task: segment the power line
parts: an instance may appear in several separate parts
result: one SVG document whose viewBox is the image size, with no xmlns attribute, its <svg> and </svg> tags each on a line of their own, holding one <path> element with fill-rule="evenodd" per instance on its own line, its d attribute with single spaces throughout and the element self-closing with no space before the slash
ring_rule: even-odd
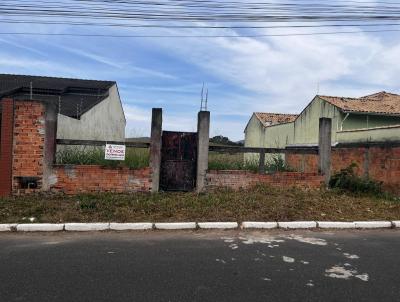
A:
<svg viewBox="0 0 400 302">
<path fill-rule="evenodd" d="M 367 32 L 371 33 L 382 32 L 400 32 L 400 29 L 390 29 L 386 30 L 375 30 L 353 31 L 346 31 L 326 32 L 304 33 L 297 33 L 275 34 L 260 34 L 238 35 L 124 35 L 102 34 L 86 34 L 64 33 L 44 33 L 22 32 L 0 32 L 0 35 L 17 35 L 40 36 L 60 36 L 83 37 L 93 37 L 116 38 L 240 38 L 263 37 L 277 37 L 300 36 L 329 35 L 342 34 L 359 34 Z"/>
<path fill-rule="evenodd" d="M 82 26 L 90 26 L 113 27 L 140 28 L 162 28 L 185 29 L 273 29 L 296 28 L 313 28 L 336 27 L 370 27 L 393 26 L 399 26 L 400 23 L 382 23 L 364 24 L 360 23 L 354 24 L 328 24 L 306 25 L 184 25 L 138 24 L 107 23 L 86 22 L 50 21 L 22 20 L 0 19 L 0 23 L 21 24 L 28 24 L 59 25 Z"/>
</svg>

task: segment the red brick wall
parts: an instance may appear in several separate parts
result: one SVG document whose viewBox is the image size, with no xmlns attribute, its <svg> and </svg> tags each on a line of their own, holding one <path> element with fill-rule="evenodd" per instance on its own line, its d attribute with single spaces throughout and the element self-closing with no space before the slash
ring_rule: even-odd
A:
<svg viewBox="0 0 400 302">
<path fill-rule="evenodd" d="M 16 194 L 25 193 L 33 191 L 38 191 L 41 189 L 43 174 L 44 141 L 45 135 L 45 105 L 42 103 L 34 101 L 15 101 L 14 120 L 14 132 L 13 155 L 13 192 Z M 20 176 L 39 177 L 38 186 L 37 190 L 25 190 L 20 188 L 19 178 Z"/>
<path fill-rule="evenodd" d="M 372 179 L 383 182 L 386 189 L 396 193 L 400 193 L 400 147 L 377 147 L 344 148 L 334 148 L 332 151 L 332 173 L 338 172 L 341 169 L 348 167 L 353 161 L 358 166 L 356 170 L 357 174 L 361 176 L 365 176 L 367 175 Z M 316 172 L 318 168 L 318 155 L 308 155 L 288 154 L 286 157 L 287 164 L 299 171 L 312 172 Z"/>
<path fill-rule="evenodd" d="M 217 187 L 226 187 L 234 189 L 249 188 L 259 183 L 267 184 L 278 187 L 290 187 L 313 188 L 320 188 L 321 184 L 323 181 L 323 177 L 314 172 L 312 173 L 286 172 L 278 172 L 271 174 L 265 174 L 263 175 L 247 171 L 233 170 L 212 170 L 207 173 L 206 180 L 207 189 L 211 189 Z"/>
<path fill-rule="evenodd" d="M 1 129 L 0 154 L 0 196 L 7 196 L 11 194 L 12 188 L 12 161 L 13 139 L 13 129 L 14 107 L 14 103 L 12 99 L 3 99 L 1 104 L 2 108 L 1 113 L 1 124 L 0 131 Z"/>
<path fill-rule="evenodd" d="M 134 170 L 127 168 L 110 168 L 94 165 L 55 165 L 53 169 L 54 174 L 51 178 L 51 191 L 56 192 L 62 192 L 66 194 L 91 193 L 106 192 L 124 193 L 135 192 L 150 192 L 151 186 L 151 175 L 150 168 L 146 168 Z"/>
</svg>

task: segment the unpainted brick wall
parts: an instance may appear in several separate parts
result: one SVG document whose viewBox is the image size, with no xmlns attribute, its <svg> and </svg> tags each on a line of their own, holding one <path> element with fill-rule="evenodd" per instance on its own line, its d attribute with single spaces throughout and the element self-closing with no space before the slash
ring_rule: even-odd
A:
<svg viewBox="0 0 400 302">
<path fill-rule="evenodd" d="M 257 184 L 268 184 L 277 187 L 296 187 L 313 189 L 320 188 L 324 177 L 314 172 L 309 173 L 291 172 L 277 172 L 270 174 L 259 174 L 247 171 L 235 170 L 212 170 L 207 173 L 206 180 L 206 186 L 208 190 L 220 187 L 227 187 L 236 190 L 243 188 L 244 189 L 249 188 Z"/>
<path fill-rule="evenodd" d="M 371 179 L 383 182 L 384 188 L 395 193 L 400 193 L 400 147 L 380 146 L 364 146 L 366 147 L 348 148 L 336 148 L 332 149 L 332 164 L 331 169 L 333 173 L 337 172 L 353 163 L 357 163 L 356 173 L 361 176 L 367 176 Z M 294 168 L 299 171 L 310 172 L 316 172 L 318 169 L 318 155 L 313 155 L 288 154 L 286 157 L 286 161 L 289 166 Z"/>
<path fill-rule="evenodd" d="M 12 185 L 14 194 L 20 194 L 38 191 L 41 189 L 43 174 L 44 143 L 45 133 L 45 106 L 43 103 L 34 101 L 17 101 L 14 102 L 14 129 L 13 134 L 14 138 L 13 145 L 13 183 Z M 38 177 L 38 189 L 20 189 L 19 176 L 34 177 Z"/>
<path fill-rule="evenodd" d="M 151 188 L 151 172 L 150 168 L 137 169 L 135 170 L 127 168 L 111 168 L 94 165 L 57 165 L 52 168 L 54 173 L 51 177 L 51 192 L 60 192 L 71 195 L 81 193 L 89 193 L 112 192 L 119 193 L 142 192 L 150 192 Z"/>
</svg>

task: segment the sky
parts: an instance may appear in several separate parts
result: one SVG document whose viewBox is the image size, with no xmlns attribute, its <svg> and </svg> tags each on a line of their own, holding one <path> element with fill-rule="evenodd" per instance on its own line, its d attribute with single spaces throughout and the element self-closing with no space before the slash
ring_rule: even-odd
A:
<svg viewBox="0 0 400 302">
<path fill-rule="evenodd" d="M 316 94 L 357 97 L 384 90 L 400 94 L 399 80 L 400 32 L 369 33 L 360 28 L 351 28 L 360 33 L 354 34 L 305 36 L 255 37 L 240 38 L 234 37 L 208 38 L 127 38 L 0 35 L 0 73 L 39 75 L 117 81 L 127 121 L 127 136 L 149 136 L 152 107 L 163 107 L 164 130 L 195 131 L 197 113 L 200 107 L 200 97 L 203 81 L 209 92 L 208 109 L 211 113 L 211 136 L 224 135 L 235 141 L 244 138 L 244 129 L 253 112 L 299 113 L 313 98 Z M 2 24 L 0 32 L 17 32 L 32 31 L 44 33 L 151 34 L 151 30 L 69 26 L 63 25 Z M 157 29 L 157 34 L 199 34 L 198 30 Z M 208 29 L 207 34 L 239 35 L 244 33 L 233 29 L 224 29 L 217 32 Z M 271 29 L 254 29 L 251 34 L 271 34 Z M 278 33 L 290 33 L 293 29 L 281 29 Z"/>
</svg>

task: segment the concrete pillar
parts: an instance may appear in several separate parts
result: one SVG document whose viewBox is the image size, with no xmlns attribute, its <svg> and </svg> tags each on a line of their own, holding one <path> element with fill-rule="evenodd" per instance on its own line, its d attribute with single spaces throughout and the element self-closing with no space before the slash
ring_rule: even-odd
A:
<svg viewBox="0 0 400 302">
<path fill-rule="evenodd" d="M 259 174 L 265 174 L 265 151 L 261 151 L 259 154 Z"/>
<path fill-rule="evenodd" d="M 14 118 L 14 103 L 13 99 L 2 99 L 1 102 L 1 122 L 0 129 L 1 133 L 0 150 L 0 196 L 7 196 L 11 195 L 12 191 L 12 171 L 13 149 L 13 140 Z"/>
<path fill-rule="evenodd" d="M 330 180 L 331 172 L 331 136 L 332 122 L 330 118 L 320 118 L 319 121 L 319 166 L 318 166 L 320 174 L 324 175 L 325 183 L 327 186 Z"/>
<path fill-rule="evenodd" d="M 208 163 L 209 141 L 210 115 L 210 111 L 200 111 L 198 114 L 198 120 L 197 133 L 198 137 L 197 150 L 197 164 L 196 187 L 196 191 L 199 193 L 204 191 L 205 189 L 206 174 L 208 169 Z"/>
<path fill-rule="evenodd" d="M 52 174 L 53 165 L 55 162 L 56 151 L 57 143 L 56 145 L 57 133 L 57 126 L 58 114 L 57 110 L 56 105 L 50 103 L 46 105 L 45 122 L 45 138 L 44 145 L 43 176 L 43 180 L 42 187 L 45 191 L 50 189 L 51 184 L 53 184 L 55 180 L 52 179 Z"/>
<path fill-rule="evenodd" d="M 161 139 L 162 135 L 162 108 L 153 108 L 152 111 L 151 132 L 150 149 L 150 166 L 152 173 L 152 188 L 150 192 L 155 193 L 159 191 L 160 174 L 161 158 L 161 149 L 162 143 Z"/>
</svg>

